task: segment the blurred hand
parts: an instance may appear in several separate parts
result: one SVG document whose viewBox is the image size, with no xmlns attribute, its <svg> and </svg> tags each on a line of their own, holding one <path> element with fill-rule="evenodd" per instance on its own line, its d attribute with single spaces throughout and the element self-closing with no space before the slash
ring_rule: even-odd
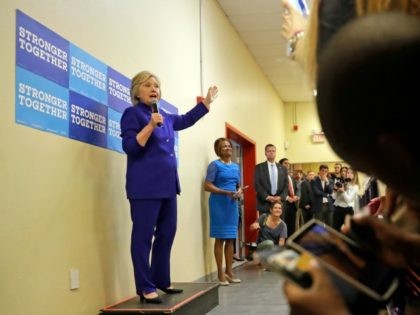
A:
<svg viewBox="0 0 420 315">
<path fill-rule="evenodd" d="M 350 231 L 353 224 L 358 224 L 358 230 L 366 230 L 369 237 L 365 239 L 366 244 L 375 246 L 376 248 L 375 252 L 380 259 L 390 266 L 399 268 L 406 267 L 410 264 L 420 264 L 420 235 L 402 229 L 393 224 L 386 221 L 375 216 L 363 216 L 357 215 L 353 217 L 347 216 L 345 220 L 345 224 L 342 228 L 343 233 L 348 234 Z M 359 235 L 363 242 L 363 236 Z"/>
<path fill-rule="evenodd" d="M 208 92 L 205 99 L 203 101 L 204 105 L 206 106 L 209 111 L 210 109 L 210 104 L 217 98 L 218 94 L 218 90 L 217 86 L 211 86 L 210 88 L 209 86 Z"/>
<path fill-rule="evenodd" d="M 297 196 L 288 196 L 286 200 L 288 201 L 286 202 L 293 203 L 297 202 L 299 201 L 299 197 Z"/>
<path fill-rule="evenodd" d="M 258 222 L 255 222 L 250 225 L 250 230 L 253 231 L 259 229 L 260 227 Z"/>
<path fill-rule="evenodd" d="M 282 3 L 283 10 L 282 19 L 282 31 L 281 33 L 284 39 L 288 40 L 291 36 L 297 32 L 305 29 L 307 21 L 305 17 L 298 11 L 293 7 L 288 0 L 283 0 Z"/>
<path fill-rule="evenodd" d="M 241 188 L 239 189 L 235 192 L 233 197 L 235 198 L 233 199 L 238 199 L 238 200 L 242 198 L 243 196 L 243 192 Z"/>
<path fill-rule="evenodd" d="M 280 196 L 267 196 L 266 201 L 270 202 L 272 204 L 276 202 L 280 202 L 281 203 L 282 201 Z"/>
<path fill-rule="evenodd" d="M 159 123 L 163 124 L 164 120 L 164 117 L 159 113 L 152 113 L 151 116 L 149 123 L 150 124 L 154 127 L 154 128 L 158 126 L 158 122 Z"/>
<path fill-rule="evenodd" d="M 230 198 L 235 199 L 236 199 L 236 192 L 234 191 L 228 191 L 227 194 Z"/>
<path fill-rule="evenodd" d="M 315 258 L 310 261 L 309 272 L 312 278 L 312 287 L 305 289 L 289 280 L 286 280 L 284 284 L 284 291 L 288 300 L 291 309 L 290 314 L 295 315 L 303 314 L 308 315 L 350 315 L 345 303 L 340 294 L 337 290 L 327 274 L 319 265 Z"/>
</svg>

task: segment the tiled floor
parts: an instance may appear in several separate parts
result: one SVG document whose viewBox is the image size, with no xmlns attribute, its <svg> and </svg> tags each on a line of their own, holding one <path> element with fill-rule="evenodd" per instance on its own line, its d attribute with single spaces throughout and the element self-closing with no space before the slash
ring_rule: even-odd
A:
<svg viewBox="0 0 420 315">
<path fill-rule="evenodd" d="M 219 286 L 219 305 L 209 312 L 207 315 L 223 315 L 228 314 L 232 315 L 241 314 L 286 315 L 289 315 L 289 307 L 282 288 L 283 280 L 276 272 L 265 271 L 253 261 L 242 264 L 234 269 L 235 275 L 243 281 L 239 284 L 231 284 L 228 286 Z"/>
</svg>

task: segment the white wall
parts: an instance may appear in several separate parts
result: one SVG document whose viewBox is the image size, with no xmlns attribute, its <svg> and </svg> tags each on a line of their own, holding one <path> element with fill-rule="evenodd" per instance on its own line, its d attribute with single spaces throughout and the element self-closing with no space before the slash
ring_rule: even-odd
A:
<svg viewBox="0 0 420 315">
<path fill-rule="evenodd" d="M 214 0 L 203 0 L 202 61 L 200 57 L 200 2 L 196 0 L 108 0 L 98 1 L 74 0 L 70 1 L 46 0 L 3 0 L 0 5 L 0 35 L 2 42 L 0 65 L 2 69 L 0 99 L 0 154 L 1 170 L 0 205 L 1 209 L 0 244 L 2 251 L 0 263 L 0 314 L 73 314 L 86 315 L 96 314 L 100 308 L 135 294 L 129 248 L 131 223 L 124 189 L 125 155 L 16 124 L 14 102 L 15 66 L 15 10 L 19 9 L 98 59 L 129 77 L 141 70 L 148 69 L 159 75 L 162 82 L 163 97 L 184 112 L 194 104 L 196 96 L 201 95 L 201 85 L 218 84 L 220 94 L 209 115 L 190 129 L 180 133 L 180 174 L 182 194 L 179 198 L 178 231 L 173 250 L 172 269 L 173 281 L 193 281 L 216 269 L 212 253 L 212 240 L 208 239 L 207 196 L 201 188 L 207 164 L 214 159 L 213 142 L 217 137 L 225 135 L 224 124 L 228 122 L 258 143 L 258 160 L 263 159 L 263 147 L 268 141 L 280 146 L 284 139 L 283 104 L 263 75 Z M 80 290 L 69 291 L 69 268 L 78 268 L 80 272 Z"/>
<path fill-rule="evenodd" d="M 172 280 L 186 282 L 195 280 L 215 270 L 213 255 L 213 242 L 208 236 L 207 194 L 203 192 L 202 185 L 208 163 L 215 158 L 212 141 L 225 134 L 225 123 L 228 122 L 257 143 L 257 162 L 264 160 L 264 145 L 271 142 L 279 148 L 278 157 L 288 154 L 292 162 L 304 162 L 306 143 L 302 142 L 302 151 L 293 151 L 295 146 L 288 128 L 287 110 L 224 15 L 215 0 L 202 0 L 202 51 L 200 51 L 200 0 L 105 0 L 99 1 L 87 0 L 3 0 L 0 4 L 0 35 L 2 42 L 0 53 L 1 84 L 0 97 L 0 206 L 1 210 L 0 239 L 0 314 L 24 315 L 67 314 L 89 315 L 97 314 L 100 308 L 135 294 L 129 249 L 131 224 L 124 188 L 125 155 L 27 127 L 15 123 L 15 10 L 19 9 L 87 52 L 130 78 L 138 72 L 146 69 L 156 73 L 162 81 L 163 98 L 185 112 L 195 103 L 196 96 L 205 94 L 208 86 L 214 84 L 219 86 L 220 94 L 210 113 L 190 129 L 180 133 L 180 174 L 182 193 L 178 200 L 178 231 L 173 248 L 172 261 Z M 69 291 L 69 268 L 78 268 L 80 272 L 80 290 Z M 292 144 L 287 154 L 282 150 L 285 138 Z M 313 120 L 301 128 L 312 128 Z"/>
<path fill-rule="evenodd" d="M 317 108 L 315 103 L 286 103 L 284 106 L 285 114 L 284 118 L 285 140 L 289 144 L 284 156 L 289 159 L 291 163 L 303 163 L 340 161 L 343 159 L 334 153 L 327 140 L 321 143 L 314 143 L 312 140 L 312 131 L 320 131 L 322 130 L 318 115 Z M 298 130 L 294 130 L 293 125 L 298 125 Z"/>
</svg>

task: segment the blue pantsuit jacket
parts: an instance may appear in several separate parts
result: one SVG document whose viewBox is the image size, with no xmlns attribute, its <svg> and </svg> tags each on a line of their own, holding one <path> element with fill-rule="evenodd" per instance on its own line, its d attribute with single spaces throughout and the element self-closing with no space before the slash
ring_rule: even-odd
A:
<svg viewBox="0 0 420 315">
<path fill-rule="evenodd" d="M 141 295 L 156 291 L 156 288 L 166 288 L 171 285 L 170 276 L 170 253 L 176 230 L 176 195 L 180 193 L 180 187 L 177 169 L 177 164 L 174 147 L 174 131 L 180 130 L 190 127 L 208 112 L 204 104 L 200 103 L 187 113 L 183 115 L 174 115 L 161 110 L 161 114 L 164 118 L 163 126 L 154 129 L 144 147 L 140 146 L 136 139 L 136 135 L 149 123 L 152 112 L 150 106 L 141 103 L 125 110 L 121 118 L 121 132 L 123 149 L 127 155 L 126 188 L 127 197 L 130 201 L 131 215 L 133 222 L 131 244 L 131 250 L 137 294 Z M 150 252 L 153 247 L 150 265 L 149 263 Z M 154 242 L 152 247 L 152 238 Z"/>
</svg>

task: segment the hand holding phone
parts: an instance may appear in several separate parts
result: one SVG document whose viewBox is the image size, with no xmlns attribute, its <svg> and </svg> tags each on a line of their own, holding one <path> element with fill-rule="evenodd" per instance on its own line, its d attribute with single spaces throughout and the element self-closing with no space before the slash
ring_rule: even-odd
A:
<svg viewBox="0 0 420 315">
<path fill-rule="evenodd" d="M 237 190 L 239 191 L 239 190 L 243 192 L 244 191 L 248 188 L 249 188 L 249 185 L 246 185 L 241 187 Z"/>
<path fill-rule="evenodd" d="M 288 238 L 286 244 L 300 253 L 309 253 L 319 259 L 321 265 L 327 269 L 339 289 L 343 291 L 347 301 L 352 300 L 356 300 L 361 293 L 372 300 L 383 303 L 389 299 L 398 286 L 398 279 L 396 270 L 384 264 L 384 262 L 378 259 L 372 250 L 368 251 L 361 247 L 357 242 L 317 220 L 313 219 L 307 223 L 299 230 Z"/>
<path fill-rule="evenodd" d="M 234 193 L 233 198 L 236 199 L 240 199 L 242 197 L 243 193 L 243 191 L 247 189 L 250 186 L 248 185 L 241 187 Z"/>
<path fill-rule="evenodd" d="M 258 257 L 263 265 L 265 265 L 268 269 L 273 270 L 277 272 L 281 275 L 291 280 L 303 288 L 309 288 L 312 284 L 312 279 L 308 271 L 309 267 L 309 263 L 312 258 L 309 254 L 301 254 L 291 249 L 281 249 L 277 248 L 273 250 L 272 249 L 268 250 L 260 251 L 257 253 Z"/>
<path fill-rule="evenodd" d="M 343 314 L 348 314 L 349 311 L 345 301 L 336 288 L 325 269 L 321 267 L 316 259 L 312 258 L 309 262 L 309 268 L 308 272 L 311 276 L 312 282 L 311 288 L 309 290 L 296 285 L 290 281 L 286 281 L 283 286 L 290 308 L 290 314 L 332 315 Z"/>
</svg>

